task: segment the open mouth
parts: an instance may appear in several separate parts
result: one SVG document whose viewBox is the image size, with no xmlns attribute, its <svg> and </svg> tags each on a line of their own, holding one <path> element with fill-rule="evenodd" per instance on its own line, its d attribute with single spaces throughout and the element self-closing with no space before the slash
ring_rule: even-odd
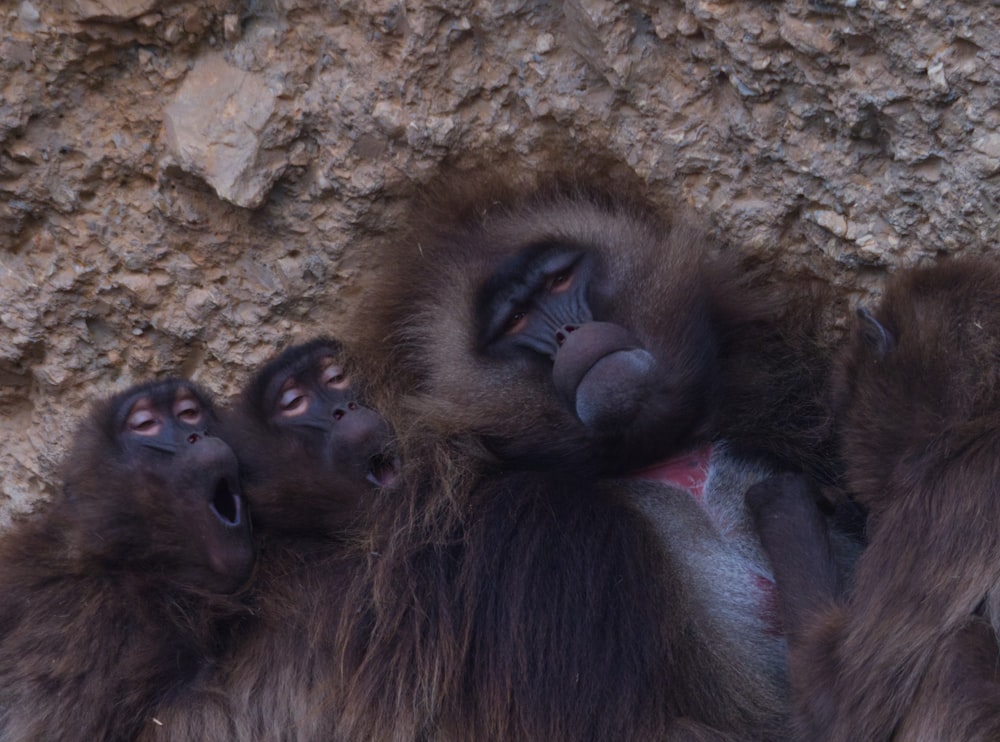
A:
<svg viewBox="0 0 1000 742">
<path fill-rule="evenodd" d="M 240 525 L 242 512 L 242 499 L 240 495 L 232 490 L 227 480 L 223 478 L 216 483 L 210 504 L 210 508 L 217 518 L 224 524 L 228 526 Z"/>
<path fill-rule="evenodd" d="M 400 462 L 395 456 L 379 453 L 372 456 L 368 461 L 368 466 L 366 478 L 375 485 L 381 487 L 390 487 L 398 480 L 400 473 Z"/>
</svg>

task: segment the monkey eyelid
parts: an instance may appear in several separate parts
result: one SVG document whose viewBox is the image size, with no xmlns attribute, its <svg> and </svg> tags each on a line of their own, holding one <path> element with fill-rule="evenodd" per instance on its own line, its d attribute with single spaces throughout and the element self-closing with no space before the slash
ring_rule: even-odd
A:
<svg viewBox="0 0 1000 742">
<path fill-rule="evenodd" d="M 570 289 L 577 281 L 571 280 L 554 288 L 552 281 L 567 273 L 575 277 L 580 263 L 587 258 L 587 253 L 580 247 L 563 243 L 549 242 L 536 245 L 528 249 L 528 254 L 518 256 L 496 272 L 480 295 L 478 312 L 481 328 L 479 346 L 482 350 L 511 334 L 511 319 L 518 313 L 526 313 L 541 292 L 560 294 Z"/>
<path fill-rule="evenodd" d="M 556 254 L 548 257 L 542 261 L 538 267 L 546 280 L 546 284 L 551 283 L 552 279 L 564 274 L 571 274 L 575 272 L 577 265 L 584 255 L 577 252 L 565 252 L 561 251 Z"/>
<path fill-rule="evenodd" d="M 517 308 L 508 315 L 502 326 L 502 332 L 503 336 L 515 335 L 524 329 L 527 325 L 527 320 L 529 312 L 527 308 Z"/>
<path fill-rule="evenodd" d="M 298 417 L 308 411 L 311 401 L 307 392 L 300 385 L 293 383 L 289 386 L 286 382 L 285 388 L 281 390 L 277 405 L 277 414 L 281 417 Z M 294 382 L 294 376 L 290 381 Z"/>
<path fill-rule="evenodd" d="M 128 432 L 142 436 L 152 437 L 158 435 L 162 429 L 162 419 L 154 412 L 150 399 L 144 397 L 134 403 L 127 416 L 125 424 L 125 428 Z"/>
<path fill-rule="evenodd" d="M 187 390 L 180 390 L 174 403 L 172 411 L 174 417 L 189 425 L 194 425 L 201 421 L 203 411 L 201 403 Z"/>
<path fill-rule="evenodd" d="M 344 373 L 343 367 L 339 365 L 333 357 L 327 356 L 319 360 L 320 370 L 319 380 L 322 387 L 340 390 L 345 389 L 350 386 L 350 377 Z"/>
<path fill-rule="evenodd" d="M 569 290 L 573 286 L 575 275 L 575 263 L 574 265 L 557 273 L 550 275 L 547 279 L 546 284 L 546 288 L 550 293 L 557 294 L 563 293 Z"/>
</svg>

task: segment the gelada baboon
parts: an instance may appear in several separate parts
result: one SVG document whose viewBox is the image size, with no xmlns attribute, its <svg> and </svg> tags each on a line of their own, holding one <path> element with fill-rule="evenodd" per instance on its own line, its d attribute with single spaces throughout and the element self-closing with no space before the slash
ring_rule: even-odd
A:
<svg viewBox="0 0 1000 742">
<path fill-rule="evenodd" d="M 815 468 L 822 462 L 822 412 L 817 402 L 825 361 L 802 329 L 812 320 L 754 273 L 743 272 L 692 229 L 664 223 L 639 200 L 557 182 L 537 189 L 478 189 L 466 179 L 444 196 L 437 189 L 413 209 L 422 223 L 378 252 L 373 286 L 356 319 L 351 344 L 404 446 L 406 492 L 384 500 L 374 538 L 370 609 L 358 613 L 359 636 L 370 630 L 367 655 L 354 674 L 351 728 L 358 739 L 574 740 L 748 737 L 781 737 L 786 719 L 785 643 L 775 619 L 769 567 L 744 510 L 744 491 L 778 464 Z M 787 334 L 780 322 L 792 314 L 799 326 Z"/>
<path fill-rule="evenodd" d="M 213 657 L 226 624 L 243 610 L 233 594 L 249 580 L 255 559 L 248 516 L 240 488 L 235 454 L 215 433 L 216 422 L 206 396 L 188 381 L 170 380 L 140 385 L 97 405 L 79 429 L 64 468 L 64 490 L 30 517 L 16 523 L 0 540 L 0 738 L 6 740 L 133 740 L 159 701 L 179 695 Z"/>
<path fill-rule="evenodd" d="M 397 465 L 389 451 L 390 431 L 382 417 L 359 401 L 358 390 L 345 370 L 339 341 L 325 337 L 290 347 L 253 376 L 235 406 L 223 417 L 226 434 L 237 452 L 254 515 L 255 528 L 262 533 L 286 531 L 319 535 L 326 540 L 351 527 L 356 518 L 365 512 L 374 487 L 390 486 L 395 477 Z"/>
<path fill-rule="evenodd" d="M 1000 683 L 996 634 L 1000 572 L 1000 498 L 997 470 L 1000 447 L 1000 267 L 993 261 L 967 259 L 904 272 L 891 281 L 876 312 L 859 310 L 856 332 L 834 375 L 833 395 L 847 490 L 869 510 L 869 544 L 857 563 L 854 586 L 844 591 L 823 545 L 824 525 L 816 514 L 807 485 L 793 478 L 760 486 L 748 496 L 760 519 L 763 540 L 773 558 L 790 636 L 792 678 L 803 740 L 994 740 L 1000 738 Z"/>
<path fill-rule="evenodd" d="M 352 549 L 353 532 L 364 528 L 366 508 L 377 486 L 391 486 L 397 465 L 387 452 L 390 431 L 380 416 L 361 405 L 342 364 L 339 343 L 326 337 L 288 349 L 254 375 L 232 410 L 223 415 L 227 439 L 233 441 L 254 520 L 259 555 L 255 579 L 247 602 L 254 616 L 239 625 L 215 671 L 202 677 L 195 700 L 187 698 L 157 710 L 158 725 L 147 727 L 148 739 L 191 740 L 313 740 L 323 742 L 334 739 L 341 684 L 336 637 L 345 586 L 366 564 Z"/>
</svg>

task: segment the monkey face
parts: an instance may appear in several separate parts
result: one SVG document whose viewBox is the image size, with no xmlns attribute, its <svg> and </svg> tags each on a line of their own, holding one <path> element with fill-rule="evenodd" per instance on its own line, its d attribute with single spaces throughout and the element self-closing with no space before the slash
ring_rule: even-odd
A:
<svg viewBox="0 0 1000 742">
<path fill-rule="evenodd" d="M 652 392 L 657 377 L 656 360 L 629 331 L 617 324 L 594 321 L 588 289 L 595 280 L 595 256 L 571 245 L 544 245 L 528 249 L 508 260 L 489 280 L 478 297 L 479 351 L 500 356 L 525 352 L 536 354 L 552 361 L 552 375 L 556 393 L 564 405 L 588 430 L 609 432 L 627 427 L 640 411 L 643 400 Z"/>
<path fill-rule="evenodd" d="M 635 316 L 615 309 L 616 291 L 596 250 L 573 244 L 532 246 L 506 261 L 489 279 L 478 297 L 480 352 L 499 358 L 522 355 L 548 368 L 555 396 L 583 427 L 587 436 L 608 446 L 629 439 L 686 434 L 700 411 L 688 396 L 691 388 L 678 383 L 672 363 L 682 353 L 654 355 L 656 341 L 643 343 L 628 325 L 636 324 L 640 332 L 646 329 Z"/>
<path fill-rule="evenodd" d="M 267 385 L 263 402 L 271 426 L 300 440 L 311 458 L 325 467 L 332 479 L 354 476 L 377 486 L 388 486 L 394 481 L 395 471 L 391 458 L 384 455 L 389 439 L 389 430 L 384 420 L 375 412 L 359 403 L 350 378 L 339 363 L 339 348 L 331 344 L 316 346 L 298 362 L 290 364 L 272 378 Z"/>
<path fill-rule="evenodd" d="M 103 435 L 92 435 L 92 441 L 103 440 L 104 444 L 82 443 L 72 458 L 74 472 L 85 472 L 97 479 L 97 483 L 79 475 L 66 478 L 71 504 L 79 510 L 81 525 L 94 519 L 104 521 L 81 529 L 104 534 L 109 559 L 122 552 L 137 560 L 149 560 L 155 570 L 182 584 L 219 593 L 233 592 L 248 580 L 254 561 L 250 519 L 240 485 L 237 460 L 230 446 L 211 432 L 217 424 L 211 407 L 203 393 L 187 381 L 171 380 L 140 385 L 112 399 L 96 411 L 96 425 Z"/>
<path fill-rule="evenodd" d="M 376 487 L 391 487 L 397 479 L 398 463 L 390 450 L 390 430 L 380 415 L 360 403 L 352 382 L 340 363 L 340 347 L 335 341 L 322 339 L 290 348 L 261 371 L 247 389 L 238 416 L 230 423 L 251 488 L 251 499 L 257 521 L 272 526 L 303 528 L 335 528 L 343 525 L 351 510 L 368 500 Z"/>
<path fill-rule="evenodd" d="M 437 267 L 439 275 L 429 277 L 403 334 L 411 347 L 431 349 L 420 361 L 427 365 L 427 378 L 417 385 L 453 423 L 469 425 L 502 457 L 548 468 L 561 465 L 620 470 L 649 463 L 688 442 L 707 413 L 718 350 L 696 246 L 663 231 L 653 222 L 625 209 L 567 197 L 468 223 L 436 244 L 422 243 L 428 265 Z M 424 280 L 420 264 L 412 277 L 417 286 Z"/>
</svg>

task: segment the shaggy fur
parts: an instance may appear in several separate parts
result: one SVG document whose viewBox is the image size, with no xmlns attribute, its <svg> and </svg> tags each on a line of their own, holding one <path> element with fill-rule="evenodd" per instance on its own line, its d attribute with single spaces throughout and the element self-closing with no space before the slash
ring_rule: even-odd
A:
<svg viewBox="0 0 1000 742">
<path fill-rule="evenodd" d="M 663 222 L 638 201 L 557 181 L 547 187 L 481 188 L 467 180 L 417 203 L 414 228 L 383 248 L 371 291 L 353 326 L 350 346 L 401 435 L 407 489 L 380 501 L 369 584 L 356 583 L 353 602 L 366 609 L 346 618 L 347 666 L 355 666 L 345 726 L 355 740 L 547 740 L 781 738 L 785 731 L 784 641 L 770 620 L 769 570 L 743 508 L 745 487 L 772 472 L 767 463 L 826 470 L 825 417 L 816 395 L 826 372 L 823 352 L 801 331 L 813 316 L 714 249 L 695 231 Z M 682 430 L 656 427 L 672 411 L 651 397 L 634 429 L 617 441 L 598 440 L 557 400 L 545 360 L 493 356 L 482 351 L 475 320 L 482 289 L 507 259 L 535 246 L 559 242 L 575 245 L 593 254 L 600 269 L 590 296 L 595 318 L 625 326 L 657 357 L 671 360 L 678 391 L 672 400 L 693 410 L 694 425 Z M 723 439 L 712 458 L 704 502 L 663 483 L 627 481 L 617 477 L 702 441 Z"/>
<path fill-rule="evenodd" d="M 254 515 L 255 537 L 259 545 L 258 568 L 248 601 L 253 615 L 235 631 L 216 671 L 201 678 L 196 698 L 162 706 L 157 713 L 158 725 L 147 727 L 145 740 L 270 740 L 327 742 L 336 739 L 342 683 L 337 635 L 342 610 L 352 610 L 342 599 L 347 586 L 366 566 L 365 554 L 354 549 L 354 532 L 363 528 L 364 513 L 376 489 L 356 467 L 326 467 L 323 460 L 338 464 L 347 459 L 365 459 L 388 443 L 388 431 L 373 412 L 356 405 L 348 415 L 368 415 L 372 437 L 359 442 L 364 451 L 335 451 L 326 459 L 318 446 L 338 445 L 319 434 L 320 443 L 310 434 L 276 425 L 267 390 L 292 375 L 317 375 L 319 358 L 340 355 L 339 343 L 323 338 L 290 348 L 262 369 L 248 384 L 237 405 L 224 416 L 225 428 L 239 455 L 247 493 Z M 343 391 L 343 407 L 356 399 L 349 387 Z"/>
<path fill-rule="evenodd" d="M 902 273 L 891 282 L 874 317 L 861 312 L 855 338 L 842 359 L 835 386 L 848 491 L 870 511 L 869 545 L 858 562 L 855 587 L 847 593 L 828 579 L 830 562 L 808 547 L 815 539 L 765 540 L 778 569 L 779 586 L 799 595 L 798 604 L 787 608 L 802 631 L 792 646 L 792 667 L 804 740 L 858 740 L 996 739 L 1000 725 L 996 600 L 1000 576 L 1000 470 L 1000 266 L 983 260 L 962 260 Z M 779 496 L 769 505 L 776 520 L 785 519 L 789 532 L 797 527 L 790 501 Z"/>
<path fill-rule="evenodd" d="M 0 544 L 0 738 L 13 742 L 20 740 L 132 740 L 162 700 L 186 698 L 190 686 L 218 654 L 227 624 L 243 611 L 240 600 L 228 594 L 249 577 L 253 555 L 248 526 L 241 532 L 243 557 L 235 572 L 222 579 L 201 562 L 196 539 L 204 509 L 195 507 L 168 468 L 177 468 L 197 479 L 205 476 L 191 460 L 159 453 L 150 457 L 137 454 L 122 442 L 123 408 L 141 392 L 156 398 L 160 413 L 168 415 L 174 391 L 190 384 L 171 381 L 135 388 L 96 406 L 75 437 L 75 444 L 64 467 L 64 491 L 30 517 L 14 525 Z M 217 442 L 225 469 L 227 456 L 234 483 L 237 463 L 231 451 Z"/>
</svg>

